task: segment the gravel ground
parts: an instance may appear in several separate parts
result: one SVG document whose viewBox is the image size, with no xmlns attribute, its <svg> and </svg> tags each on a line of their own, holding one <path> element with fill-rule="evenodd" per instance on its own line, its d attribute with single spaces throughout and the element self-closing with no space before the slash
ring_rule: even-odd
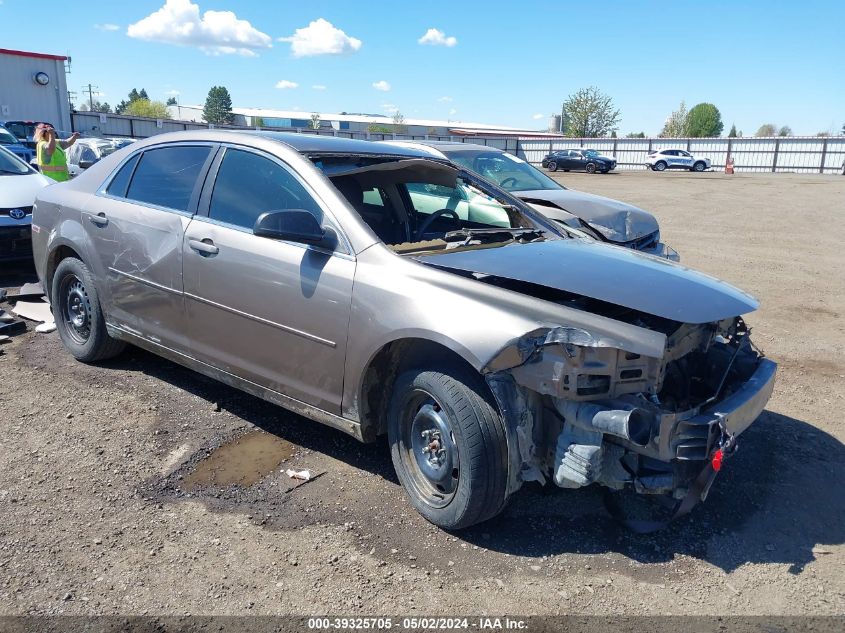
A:
<svg viewBox="0 0 845 633">
<path fill-rule="evenodd" d="M 454 536 L 428 525 L 408 505 L 394 475 L 385 442 L 368 446 L 136 349 L 98 367 L 79 364 L 62 350 L 57 334 L 24 333 L 3 345 L 0 365 L 0 614 L 458 614 L 845 614 L 845 426 L 841 412 L 845 403 L 845 229 L 845 178 L 789 175 L 741 175 L 625 172 L 607 175 L 557 174 L 568 186 L 633 202 L 659 216 L 665 241 L 680 251 L 683 263 L 733 282 L 759 297 L 763 307 L 748 318 L 756 341 L 782 368 L 769 408 L 743 436 L 739 453 L 728 463 L 705 504 L 661 533 L 639 537 L 620 528 L 605 513 L 598 490 L 565 491 L 525 486 L 501 517 Z M 31 270 L 0 265 L 0 286 L 14 288 L 33 277 Z M 319 476 L 303 485 L 284 474 L 286 468 L 307 468 Z M 219 458 L 227 471 L 198 464 Z"/>
</svg>

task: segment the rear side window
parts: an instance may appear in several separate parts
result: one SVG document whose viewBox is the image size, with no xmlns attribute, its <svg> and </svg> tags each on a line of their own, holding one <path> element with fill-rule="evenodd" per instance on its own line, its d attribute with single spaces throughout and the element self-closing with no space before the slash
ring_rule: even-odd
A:
<svg viewBox="0 0 845 633">
<path fill-rule="evenodd" d="M 292 174 L 275 162 L 251 152 L 227 149 L 217 175 L 210 203 L 209 218 L 245 229 L 252 230 L 258 217 L 265 212 L 297 209 L 309 211 L 322 223 L 322 211 L 312 197 Z"/>
<path fill-rule="evenodd" d="M 112 180 L 106 190 L 108 194 L 119 197 L 126 197 L 126 191 L 133 171 L 139 159 L 140 155 L 135 155 L 124 164 Z"/>
<path fill-rule="evenodd" d="M 211 150 L 209 146 L 175 146 L 150 150 L 143 153 L 131 181 L 126 197 L 130 199 L 181 211 L 188 211 L 189 203 L 199 175 Z"/>
</svg>

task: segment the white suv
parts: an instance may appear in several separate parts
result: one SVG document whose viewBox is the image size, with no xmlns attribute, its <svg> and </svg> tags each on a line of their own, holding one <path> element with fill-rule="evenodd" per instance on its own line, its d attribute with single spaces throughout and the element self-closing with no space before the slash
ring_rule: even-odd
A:
<svg viewBox="0 0 845 633">
<path fill-rule="evenodd" d="M 711 160 L 708 158 L 702 158 L 696 157 L 684 150 L 678 149 L 663 149 L 650 152 L 646 160 L 645 165 L 655 171 L 663 171 L 667 169 L 684 169 L 699 172 L 703 171 L 711 167 Z"/>
</svg>

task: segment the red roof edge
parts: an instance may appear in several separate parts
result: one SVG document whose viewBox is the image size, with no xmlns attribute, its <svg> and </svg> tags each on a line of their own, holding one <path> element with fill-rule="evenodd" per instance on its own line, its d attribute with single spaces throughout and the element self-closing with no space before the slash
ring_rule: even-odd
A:
<svg viewBox="0 0 845 633">
<path fill-rule="evenodd" d="M 68 59 L 66 56 L 62 56 L 42 53 L 29 52 L 9 49 L 0 48 L 0 54 L 14 55 L 18 56 L 34 58 L 57 60 L 64 61 Z"/>
</svg>

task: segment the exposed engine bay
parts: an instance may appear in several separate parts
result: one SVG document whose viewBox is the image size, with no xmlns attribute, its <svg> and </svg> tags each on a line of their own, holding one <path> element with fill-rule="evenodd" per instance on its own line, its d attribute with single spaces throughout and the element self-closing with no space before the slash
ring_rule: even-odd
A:
<svg viewBox="0 0 845 633">
<path fill-rule="evenodd" d="M 669 494 L 679 499 L 685 496 L 690 483 L 719 448 L 734 448 L 734 438 L 758 416 L 772 390 L 775 365 L 763 358 L 750 341 L 749 332 L 741 316 L 704 324 L 683 324 L 622 310 L 614 317 L 667 335 L 663 357 L 653 358 L 598 344 L 588 332 L 568 327 L 535 332 L 515 343 L 522 362 L 507 369 L 495 368 L 486 377 L 503 409 L 516 414 L 509 422 L 519 449 L 512 456 L 512 487 L 526 481 L 552 481 L 562 488 L 576 488 L 596 483 L 618 490 L 628 487 L 645 494 Z M 732 399 L 737 401 L 739 412 L 729 409 Z"/>
</svg>

